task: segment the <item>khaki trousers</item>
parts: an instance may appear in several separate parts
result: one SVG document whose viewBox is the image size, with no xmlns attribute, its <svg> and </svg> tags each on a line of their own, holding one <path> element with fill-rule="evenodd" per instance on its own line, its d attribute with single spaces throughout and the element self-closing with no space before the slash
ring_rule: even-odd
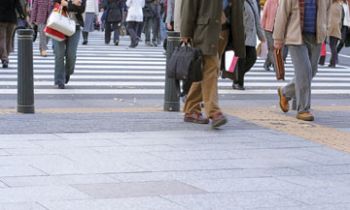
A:
<svg viewBox="0 0 350 210">
<path fill-rule="evenodd" d="M 219 61 L 218 56 L 203 55 L 203 81 L 199 82 L 192 83 L 191 87 L 184 106 L 184 113 L 201 113 L 201 106 L 200 104 L 203 100 L 206 115 L 211 118 L 214 114 L 221 111 L 218 105 L 218 83 L 219 65 Z"/>
<path fill-rule="evenodd" d="M 8 61 L 9 54 L 13 51 L 13 35 L 16 25 L 12 23 L 0 23 L 0 59 L 3 61 Z"/>
</svg>

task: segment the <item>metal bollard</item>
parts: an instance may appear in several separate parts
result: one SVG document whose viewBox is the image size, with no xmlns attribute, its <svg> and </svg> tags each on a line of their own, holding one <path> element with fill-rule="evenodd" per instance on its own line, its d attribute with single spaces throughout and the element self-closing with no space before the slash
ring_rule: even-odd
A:
<svg viewBox="0 0 350 210">
<path fill-rule="evenodd" d="M 167 76 L 166 75 L 165 82 L 165 86 L 164 107 L 164 111 L 180 111 L 180 99 L 178 94 L 176 91 L 175 79 L 167 78 Z M 166 56 L 167 63 L 170 58 L 176 46 L 180 45 L 180 33 L 178 32 L 174 32 L 170 31 L 166 33 L 168 34 L 167 42 L 167 58 Z"/>
<path fill-rule="evenodd" d="M 21 29 L 17 31 L 18 41 L 18 70 L 17 93 L 17 112 L 22 113 L 34 113 L 34 92 L 33 69 L 33 31 L 30 29 Z"/>
</svg>

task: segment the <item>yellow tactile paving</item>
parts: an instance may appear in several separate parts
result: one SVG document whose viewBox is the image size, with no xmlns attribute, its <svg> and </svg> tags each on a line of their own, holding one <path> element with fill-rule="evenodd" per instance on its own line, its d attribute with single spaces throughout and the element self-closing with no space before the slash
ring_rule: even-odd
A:
<svg viewBox="0 0 350 210">
<path fill-rule="evenodd" d="M 350 106 L 343 106 L 331 105 L 329 106 L 314 106 L 313 109 L 319 111 L 326 111 L 324 112 L 331 111 L 341 111 L 350 112 Z"/>
<path fill-rule="evenodd" d="M 238 108 L 234 109 L 228 109 L 224 110 L 224 112 L 231 115 L 253 123 L 263 127 L 283 132 L 287 134 L 296 136 L 322 144 L 323 144 L 342 151 L 350 152 L 350 133 L 341 131 L 337 129 L 320 125 L 317 124 L 317 118 L 315 122 L 307 122 L 301 121 L 296 119 L 294 115 L 286 114 L 281 113 L 277 108 Z M 328 107 L 322 107 L 325 109 Z"/>
<path fill-rule="evenodd" d="M 35 113 L 44 113 L 48 114 L 53 113 L 51 114 L 58 113 L 114 113 L 123 112 L 127 113 L 138 112 L 158 112 L 162 111 L 162 108 L 158 107 L 139 107 L 137 108 L 45 108 L 35 109 Z M 15 114 L 17 113 L 15 109 L 0 109 L 0 114 Z"/>
<path fill-rule="evenodd" d="M 162 111 L 161 108 L 157 107 L 141 107 L 135 108 L 137 107 L 133 108 L 55 108 L 39 109 L 35 112 L 42 113 L 114 113 L 123 112 L 127 113 L 138 112 L 158 112 Z"/>
</svg>

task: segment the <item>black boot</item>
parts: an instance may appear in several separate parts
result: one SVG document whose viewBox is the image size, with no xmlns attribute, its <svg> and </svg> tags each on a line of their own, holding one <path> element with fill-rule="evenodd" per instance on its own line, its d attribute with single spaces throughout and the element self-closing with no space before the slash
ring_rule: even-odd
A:
<svg viewBox="0 0 350 210">
<path fill-rule="evenodd" d="M 82 43 L 83 45 L 87 45 L 88 41 L 88 32 L 84 32 L 83 30 L 82 34 L 83 38 L 83 42 Z"/>
<path fill-rule="evenodd" d="M 320 56 L 319 61 L 319 65 L 322 65 L 322 67 L 325 63 L 326 56 Z"/>
</svg>

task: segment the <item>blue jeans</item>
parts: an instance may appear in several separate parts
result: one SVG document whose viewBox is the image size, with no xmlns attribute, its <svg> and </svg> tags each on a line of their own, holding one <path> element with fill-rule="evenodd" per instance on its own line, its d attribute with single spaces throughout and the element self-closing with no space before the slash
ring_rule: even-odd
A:
<svg viewBox="0 0 350 210">
<path fill-rule="evenodd" d="M 80 30 L 76 30 L 76 32 L 71 36 L 66 38 L 66 40 L 61 42 L 54 40 L 53 39 L 54 44 L 55 64 L 55 74 L 54 79 L 55 85 L 62 84 L 66 83 L 65 82 L 66 73 L 70 75 L 74 73 L 74 71 L 76 60 L 77 48 L 79 43 L 80 37 Z"/>
</svg>

